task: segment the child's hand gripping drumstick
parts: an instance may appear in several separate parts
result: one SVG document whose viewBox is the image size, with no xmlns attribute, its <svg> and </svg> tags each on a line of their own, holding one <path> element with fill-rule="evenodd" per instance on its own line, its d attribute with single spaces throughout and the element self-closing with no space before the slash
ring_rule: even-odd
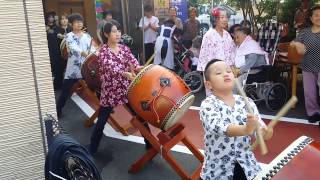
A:
<svg viewBox="0 0 320 180">
<path fill-rule="evenodd" d="M 257 132 L 257 139 L 260 145 L 261 154 L 263 155 L 267 154 L 268 150 L 262 135 L 261 129 L 259 127 L 256 132 Z M 249 103 L 247 99 L 247 97 L 245 93 L 239 83 L 238 79 L 236 77 L 235 82 L 235 84 L 241 96 L 244 98 L 246 106 L 247 106 L 248 112 L 248 113 L 252 115 L 255 113 L 253 113 Z"/>
<path fill-rule="evenodd" d="M 298 100 L 296 96 L 292 96 L 290 99 L 281 109 L 276 115 L 276 117 L 269 123 L 267 127 L 269 128 L 273 128 L 279 121 L 279 119 L 285 115 L 292 106 L 293 105 L 298 101 Z M 257 144 L 257 142 L 254 142 L 252 145 L 252 150 L 256 148 Z"/>
</svg>

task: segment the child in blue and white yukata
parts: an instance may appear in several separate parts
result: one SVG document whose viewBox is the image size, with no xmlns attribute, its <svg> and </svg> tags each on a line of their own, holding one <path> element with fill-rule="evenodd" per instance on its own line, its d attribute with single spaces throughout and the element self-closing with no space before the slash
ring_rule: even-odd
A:
<svg viewBox="0 0 320 180">
<path fill-rule="evenodd" d="M 202 180 L 213 179 L 233 180 L 252 179 L 257 175 L 261 168 L 257 162 L 251 149 L 251 135 L 259 128 L 261 128 L 264 139 L 267 140 L 271 138 L 273 134 L 273 128 L 267 128 L 265 124 L 261 119 L 260 115 L 256 106 L 252 100 L 248 98 L 249 104 L 253 111 L 253 114 L 248 114 L 244 98 L 241 96 L 233 94 L 234 81 L 235 79 L 230 67 L 223 61 L 214 59 L 208 62 L 204 70 L 206 87 L 212 92 L 201 104 L 200 117 L 204 130 L 205 158 L 200 177 Z"/>
</svg>

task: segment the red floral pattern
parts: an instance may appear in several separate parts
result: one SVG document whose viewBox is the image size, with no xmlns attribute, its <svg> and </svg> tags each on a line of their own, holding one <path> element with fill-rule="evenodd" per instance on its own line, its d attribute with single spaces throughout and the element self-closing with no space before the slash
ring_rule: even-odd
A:
<svg viewBox="0 0 320 180">
<path fill-rule="evenodd" d="M 128 102 L 127 95 L 127 90 L 129 86 L 131 81 L 124 76 L 123 77 L 123 72 L 131 72 L 130 63 L 133 65 L 133 68 L 138 68 L 139 64 L 136 58 L 134 57 L 129 48 L 123 45 L 119 45 L 119 51 L 116 55 L 107 45 L 103 45 L 100 50 L 98 57 L 99 57 L 99 61 L 102 86 L 101 84 L 101 90 L 100 105 L 106 107 L 113 107 L 124 104 Z"/>
</svg>

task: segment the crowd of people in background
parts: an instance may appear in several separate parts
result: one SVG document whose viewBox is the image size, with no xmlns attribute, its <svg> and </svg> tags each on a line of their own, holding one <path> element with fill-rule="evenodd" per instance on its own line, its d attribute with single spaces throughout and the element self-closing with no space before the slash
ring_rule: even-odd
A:
<svg viewBox="0 0 320 180">
<path fill-rule="evenodd" d="M 203 72 L 207 62 L 213 59 L 219 59 L 223 60 L 230 66 L 239 68 L 240 76 L 247 69 L 257 66 L 254 62 L 260 64 L 264 62 L 269 63 L 268 57 L 263 50 L 259 49 L 258 44 L 254 43 L 258 35 L 251 32 L 253 28 L 249 20 L 245 20 L 228 28 L 228 15 L 226 10 L 220 7 L 215 8 L 211 12 L 211 27 L 201 38 L 199 35 L 200 23 L 196 18 L 198 10 L 194 7 L 190 7 L 188 11 L 188 18 L 184 23 L 177 15 L 177 9 L 173 7 L 168 8 L 168 17 L 161 22 L 153 13 L 153 7 L 150 5 L 145 5 L 144 10 L 144 17 L 139 20 L 139 27 L 143 33 L 143 43 L 145 51 L 144 57 L 138 60 L 143 64 L 155 53 L 154 64 L 158 64 L 175 71 L 176 63 L 174 58 L 177 52 L 181 51 L 181 45 L 190 51 L 192 61 L 189 65 L 198 71 Z M 301 5 L 297 10 L 294 23 L 297 30 L 297 37 L 292 44 L 302 53 L 306 53 L 302 62 L 302 67 L 304 74 L 305 106 L 311 123 L 320 118 L 320 112 L 319 107 L 316 102 L 312 103 L 306 99 L 314 99 L 319 95 L 309 91 L 313 88 L 315 93 L 319 83 L 319 78 L 315 78 L 314 82 L 309 83 L 308 72 L 312 73 L 316 76 L 320 71 L 316 69 L 318 61 L 306 60 L 317 56 L 319 52 L 313 50 L 304 52 L 301 49 L 311 46 L 301 43 L 305 41 L 307 34 L 317 36 L 317 32 L 315 33 L 310 30 L 317 28 L 317 10 L 310 11 L 308 0 L 302 0 Z M 62 89 L 67 65 L 68 60 L 63 60 L 60 49 L 60 45 L 68 33 L 72 32 L 72 22 L 67 14 L 61 14 L 59 19 L 54 12 L 48 12 L 45 18 L 49 52 L 54 86 L 55 89 Z M 96 35 L 100 45 L 107 42 L 103 29 L 105 24 L 113 20 L 112 11 L 108 10 L 103 12 L 103 18 L 97 25 Z M 257 52 L 259 52 L 257 57 L 251 58 Z M 250 46 L 245 46 L 245 43 L 250 43 Z M 309 44 L 314 41 L 308 41 Z M 316 55 L 309 55 L 311 53 Z M 311 39 L 317 39 L 316 37 Z M 249 47 L 255 47 L 250 49 Z"/>
</svg>

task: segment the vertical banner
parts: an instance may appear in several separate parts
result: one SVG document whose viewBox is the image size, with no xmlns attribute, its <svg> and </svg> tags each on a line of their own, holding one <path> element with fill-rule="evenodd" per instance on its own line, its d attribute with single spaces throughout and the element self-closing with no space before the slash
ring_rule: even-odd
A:
<svg viewBox="0 0 320 180">
<path fill-rule="evenodd" d="M 160 19 L 164 19 L 168 17 L 168 10 L 170 6 L 170 0 L 154 0 L 154 10 L 155 16 L 159 18 Z"/>
<path fill-rule="evenodd" d="M 183 21 L 181 22 L 185 22 L 188 18 L 188 7 L 187 0 L 171 0 L 171 2 L 170 6 L 174 6 L 177 10 L 177 17 L 178 17 Z"/>
</svg>

